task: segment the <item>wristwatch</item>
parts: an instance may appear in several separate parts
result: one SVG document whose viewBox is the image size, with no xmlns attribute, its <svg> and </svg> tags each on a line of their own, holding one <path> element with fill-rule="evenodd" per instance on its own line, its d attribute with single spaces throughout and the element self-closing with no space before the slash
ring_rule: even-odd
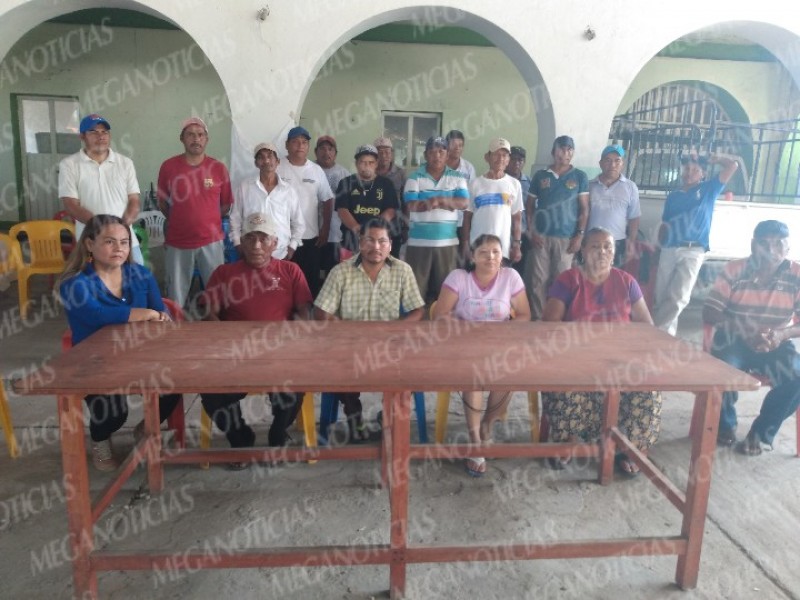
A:
<svg viewBox="0 0 800 600">
<path fill-rule="evenodd" d="M 513 239 L 512 242 L 513 243 L 521 244 L 522 239 Z"/>
<path fill-rule="evenodd" d="M 585 231 L 584 229 L 577 229 L 574 234 L 573 237 L 581 235 L 584 235 Z"/>
</svg>

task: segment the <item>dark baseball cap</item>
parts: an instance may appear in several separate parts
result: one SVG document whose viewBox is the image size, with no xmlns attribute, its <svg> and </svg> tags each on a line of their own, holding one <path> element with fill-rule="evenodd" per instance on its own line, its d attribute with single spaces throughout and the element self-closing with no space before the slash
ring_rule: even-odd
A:
<svg viewBox="0 0 800 600">
<path fill-rule="evenodd" d="M 303 126 L 298 126 L 291 129 L 290 130 L 287 136 L 287 140 L 290 140 L 296 137 L 302 136 L 309 140 L 311 139 L 311 135 L 309 133 Z"/>
<path fill-rule="evenodd" d="M 432 136 L 427 139 L 425 147 L 425 151 L 431 150 L 432 148 L 437 147 L 447 150 L 448 144 L 444 137 L 438 136 Z"/>
<path fill-rule="evenodd" d="M 558 147 L 566 147 L 575 148 L 575 146 L 573 138 L 567 135 L 563 135 L 558 137 L 554 140 L 552 151 L 554 151 Z"/>
<path fill-rule="evenodd" d="M 511 156 L 515 156 L 516 155 L 522 157 L 524 160 L 526 157 L 526 152 L 525 148 L 518 146 L 512 146 L 510 152 Z"/>
<path fill-rule="evenodd" d="M 766 220 L 757 224 L 752 237 L 755 239 L 774 236 L 781 238 L 789 238 L 789 230 L 786 224 L 777 220 Z"/>
</svg>

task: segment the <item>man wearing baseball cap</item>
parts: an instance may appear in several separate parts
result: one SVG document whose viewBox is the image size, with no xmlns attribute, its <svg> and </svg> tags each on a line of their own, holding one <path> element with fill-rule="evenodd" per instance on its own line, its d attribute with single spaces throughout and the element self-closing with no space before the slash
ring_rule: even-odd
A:
<svg viewBox="0 0 800 600">
<path fill-rule="evenodd" d="M 394 184 L 387 178 L 377 175 L 378 150 L 372 145 L 367 144 L 358 147 L 354 155 L 357 173 L 342 180 L 337 187 L 335 199 L 335 208 L 340 218 L 343 238 L 342 244 L 345 249 L 353 253 L 358 252 L 361 226 L 371 219 L 379 218 L 391 223 L 399 207 Z"/>
<path fill-rule="evenodd" d="M 304 223 L 296 191 L 276 174 L 280 160 L 277 149 L 273 143 L 259 143 L 254 149 L 254 164 L 259 170 L 258 176 L 244 181 L 234 190 L 234 199 L 230 214 L 230 235 L 232 243 L 241 252 L 241 244 L 242 230 L 246 216 L 255 213 L 265 213 L 269 215 L 277 230 L 277 245 L 272 254 L 274 258 L 291 260 L 294 253 L 300 245 L 304 228 Z"/>
<path fill-rule="evenodd" d="M 308 159 L 309 145 L 311 135 L 303 126 L 297 126 L 289 130 L 285 145 L 288 155 L 287 160 L 281 162 L 278 168 L 278 175 L 295 189 L 299 199 L 305 227 L 303 235 L 302 244 L 291 259 L 298 264 L 305 275 L 312 293 L 316 297 L 321 285 L 320 273 L 322 249 L 327 243 L 329 237 L 334 194 L 321 167 Z M 319 209 L 322 205 L 322 216 L 320 224 Z"/>
<path fill-rule="evenodd" d="M 532 320 L 541 319 L 547 291 L 559 274 L 571 267 L 575 254 L 580 248 L 588 217 L 588 179 L 585 173 L 571 164 L 574 153 L 574 140 L 569 136 L 563 135 L 555 138 L 552 149 L 553 163 L 546 169 L 539 170 L 533 175 L 527 201 L 528 234 L 532 244 L 531 259 L 528 263 L 531 295 L 530 299 Z"/>
<path fill-rule="evenodd" d="M 641 211 L 638 186 L 624 175 L 624 162 L 625 152 L 621 145 L 607 145 L 602 151 L 599 163 L 602 172 L 589 183 L 589 201 L 590 209 L 587 229 L 601 227 L 611 232 L 615 241 L 614 266 L 620 267 L 624 262 L 626 256 L 633 256 L 638 233 Z"/>
<path fill-rule="evenodd" d="M 167 217 L 165 241 L 165 265 L 167 288 L 167 295 L 182 306 L 186 303 L 195 267 L 199 270 L 203 283 L 207 284 L 213 271 L 224 262 L 224 234 L 222 226 L 222 216 L 227 214 L 233 200 L 229 172 L 224 164 L 206 154 L 206 147 L 209 139 L 206 124 L 198 117 L 190 117 L 182 122 L 179 138 L 185 151 L 164 161 L 159 171 L 157 192 L 159 208 Z"/>
<path fill-rule="evenodd" d="M 80 237 L 86 223 L 96 214 L 110 214 L 121 218 L 130 227 L 135 221 L 140 211 L 140 192 L 133 161 L 111 149 L 111 127 L 108 120 L 97 114 L 89 114 L 82 119 L 79 126 L 80 138 L 84 146 L 80 151 L 63 159 L 60 163 L 58 177 L 58 193 L 66 211 L 76 221 L 76 239 Z M 135 262 L 143 265 L 144 261 L 138 240 L 131 230 L 131 254 Z"/>
<path fill-rule="evenodd" d="M 375 139 L 373 145 L 377 148 L 378 156 L 377 175 L 388 178 L 394 185 L 398 201 L 401 201 L 407 177 L 404 169 L 395 163 L 393 144 L 389 137 L 383 136 Z M 401 247 L 408 232 L 408 223 L 401 210 L 396 210 L 395 219 L 391 222 L 392 228 L 392 249 L 391 253 L 393 257 L 399 258 Z"/>
<path fill-rule="evenodd" d="M 207 320 L 268 322 L 310 318 L 312 297 L 302 272 L 294 262 L 274 258 L 273 253 L 278 243 L 279 228 L 268 213 L 258 212 L 246 216 L 242 222 L 241 241 L 242 258 L 236 262 L 221 265 L 214 271 L 202 296 Z M 246 422 L 239 402 L 247 393 L 201 393 L 203 407 L 226 437 L 232 447 L 252 447 L 255 442 L 255 434 Z M 268 436 L 269 445 L 275 447 L 285 446 L 287 439 L 286 430 L 295 418 L 302 399 L 300 393 L 270 392 L 273 419 Z M 230 463 L 229 468 L 236 470 L 247 467 L 247 463 Z"/>
<path fill-rule="evenodd" d="M 686 155 L 682 156 L 681 186 L 668 194 L 665 201 L 658 236 L 660 251 L 655 288 L 655 307 L 652 314 L 654 325 L 672 335 L 676 334 L 680 314 L 690 301 L 691 293 L 709 248 L 709 236 L 715 202 L 739 166 L 732 158 L 720 155 L 698 156 L 694 151 Z M 710 179 L 706 177 L 709 165 L 720 164 L 720 171 Z"/>
<path fill-rule="evenodd" d="M 424 156 L 425 162 L 409 176 L 404 190 L 403 207 L 409 219 L 410 229 L 405 259 L 413 269 L 421 295 L 426 302 L 435 300 L 447 275 L 456 267 L 459 242 L 457 231 L 459 212 L 467 207 L 469 200 L 466 178 L 446 165 L 448 141 L 439 136 L 431 136 L 426 142 Z"/>
<path fill-rule="evenodd" d="M 491 140 L 485 159 L 489 167 L 486 173 L 470 182 L 470 199 L 468 207 L 464 212 L 462 231 L 462 252 L 466 260 L 470 259 L 470 247 L 480 235 L 491 234 L 500 238 L 503 257 L 511 262 L 516 263 L 521 259 L 521 220 L 523 209 L 522 191 L 519 181 L 505 173 L 510 157 L 510 143 L 504 137 Z"/>
<path fill-rule="evenodd" d="M 763 444 L 771 446 L 778 430 L 785 419 L 794 414 L 800 404 L 800 358 L 792 338 L 800 337 L 800 326 L 795 325 L 800 317 L 800 264 L 787 258 L 789 250 L 789 229 L 782 221 L 769 220 L 758 223 L 753 234 L 750 257 L 729 262 L 718 277 L 703 307 L 703 323 L 716 328 L 711 351 L 713 355 L 740 369 L 767 375 L 773 385 L 765 397 L 759 414 L 753 423 L 745 439 L 736 446 L 736 451 L 749 456 L 761 454 Z M 724 392 L 718 435 L 718 444 L 729 445 L 736 443 L 737 416 L 735 406 L 738 392 Z"/>
<path fill-rule="evenodd" d="M 317 163 L 322 169 L 328 180 L 331 190 L 335 192 L 340 181 L 351 175 L 348 169 L 337 163 L 338 149 L 336 140 L 332 136 L 324 135 L 318 138 L 314 149 Z M 331 223 L 327 243 L 323 248 L 321 258 L 321 270 L 327 274 L 339 261 L 339 254 L 342 238 L 341 221 L 334 207 L 331 217 Z"/>
</svg>

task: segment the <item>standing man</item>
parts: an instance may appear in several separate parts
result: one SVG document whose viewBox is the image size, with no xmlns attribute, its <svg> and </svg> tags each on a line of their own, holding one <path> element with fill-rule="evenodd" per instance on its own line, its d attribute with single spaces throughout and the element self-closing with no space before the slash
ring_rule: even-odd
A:
<svg viewBox="0 0 800 600">
<path fill-rule="evenodd" d="M 233 263 L 225 264 L 215 270 L 203 295 L 206 308 L 206 320 L 237 321 L 284 321 L 292 318 L 309 319 L 312 298 L 303 274 L 297 264 L 272 257 L 278 242 L 278 228 L 267 213 L 255 213 L 247 216 L 242 225 L 241 249 L 243 258 Z M 256 435 L 245 421 L 239 403 L 247 393 L 201 393 L 203 407 L 221 431 L 226 435 L 231 447 L 253 447 Z M 302 394 L 272 391 L 269 395 L 272 407 L 273 421 L 268 434 L 268 445 L 275 447 L 285 446 L 287 439 L 286 431 L 295 418 L 302 400 Z M 230 463 L 229 468 L 237 470 L 247 467 L 247 463 Z"/>
<path fill-rule="evenodd" d="M 470 200 L 468 208 L 464 212 L 462 239 L 462 252 L 466 262 L 470 257 L 470 247 L 479 236 L 485 234 L 491 234 L 500 238 L 503 256 L 508 262 L 517 263 L 521 258 L 521 221 L 523 209 L 522 191 L 519 181 L 505 173 L 510 157 L 510 143 L 501 137 L 491 141 L 488 151 L 484 157 L 490 167 L 485 175 L 475 178 L 470 184 Z"/>
<path fill-rule="evenodd" d="M 589 182 L 589 199 L 590 209 L 587 229 L 601 227 L 611 232 L 615 241 L 614 266 L 619 267 L 625 263 L 626 256 L 634 256 L 641 214 L 639 191 L 635 183 L 623 175 L 625 151 L 620 145 L 609 145 L 602 150 L 599 165 L 602 171 L 597 177 Z"/>
<path fill-rule="evenodd" d="M 708 159 L 693 152 L 681 158 L 682 170 L 681 176 L 682 186 L 669 194 L 666 199 L 659 231 L 660 255 L 655 290 L 655 309 L 653 313 L 654 325 L 674 336 L 677 330 L 679 315 L 689 302 L 692 290 L 709 247 L 709 235 L 715 201 L 737 169 L 739 164 L 730 158 L 713 155 Z M 717 175 L 706 181 L 706 176 L 709 164 L 719 164 L 722 168 Z"/>
<path fill-rule="evenodd" d="M 307 279 L 312 295 L 316 296 L 321 286 L 320 270 L 322 248 L 326 245 L 329 238 L 333 203 L 333 194 L 325 174 L 321 167 L 307 158 L 311 136 L 305 128 L 299 126 L 291 129 L 288 134 L 286 144 L 288 160 L 279 164 L 278 175 L 293 187 L 298 195 L 305 228 L 301 245 L 293 256 L 293 261 L 299 265 Z M 322 203 L 322 221 L 321 226 L 318 208 Z"/>
<path fill-rule="evenodd" d="M 230 234 L 232 242 L 241 255 L 241 234 L 245 216 L 257 213 L 266 213 L 271 219 L 276 229 L 278 241 L 275 249 L 272 253 L 273 258 L 290 260 L 301 243 L 304 225 L 297 195 L 292 187 L 277 175 L 277 169 L 280 161 L 276 147 L 271 143 L 259 143 L 254 150 L 254 162 L 259 171 L 258 177 L 244 181 L 236 190 L 230 216 Z"/>
<path fill-rule="evenodd" d="M 389 222 L 375 217 L 362 224 L 359 245 L 359 253 L 338 265 L 332 270 L 315 302 L 315 319 L 320 320 L 386 321 L 401 319 L 418 322 L 422 317 L 424 302 L 417 287 L 410 265 L 390 256 L 391 243 Z M 365 441 L 369 437 L 363 420 L 360 393 L 336 393 L 338 401 L 342 402 L 348 422 L 349 437 L 351 442 Z M 401 316 L 401 306 L 405 312 Z"/>
<path fill-rule="evenodd" d="M 457 232 L 458 212 L 466 208 L 469 200 L 469 194 L 464 176 L 446 166 L 447 141 L 440 137 L 430 137 L 426 142 L 424 157 L 426 162 L 408 177 L 404 192 L 404 209 L 409 218 L 410 226 L 408 243 L 406 251 L 406 259 L 413 269 L 422 298 L 426 301 L 433 301 L 437 298 L 444 279 L 456 266 L 459 243 Z"/>
<path fill-rule="evenodd" d="M 360 245 L 361 226 L 368 221 L 377 218 L 383 219 L 391 223 L 399 207 L 398 200 L 394 185 L 388 178 L 377 175 L 378 151 L 373 145 L 362 145 L 357 150 L 354 157 L 356 162 L 357 174 L 347 177 L 339 183 L 336 193 L 335 208 L 340 218 L 344 247 L 353 253 L 358 252 Z"/>
<path fill-rule="evenodd" d="M 110 146 L 111 130 L 109 122 L 98 114 L 90 114 L 81 120 L 79 129 L 83 147 L 80 151 L 61 160 L 59 167 L 58 184 L 58 193 L 66 211 L 76 221 L 76 239 L 80 238 L 86 223 L 97 214 L 110 214 L 121 218 L 129 228 L 135 221 L 140 209 L 140 191 L 133 162 L 128 158 L 113 151 Z M 145 265 L 138 239 L 131 230 L 131 255 L 136 263 Z"/>
<path fill-rule="evenodd" d="M 450 130 L 445 138 L 447 145 L 447 165 L 449 168 L 459 172 L 464 176 L 468 183 L 472 181 L 476 176 L 476 171 L 473 165 L 468 161 L 462 157 L 465 143 L 465 139 L 463 133 L 458 130 Z"/>
<path fill-rule="evenodd" d="M 537 171 L 532 180 L 527 201 L 528 223 L 528 234 L 533 247 L 528 276 L 532 293 L 530 297 L 532 320 L 541 319 L 547 291 L 559 274 L 571 267 L 575 254 L 580 248 L 588 217 L 588 178 L 584 172 L 572 166 L 571 161 L 574 154 L 574 140 L 569 136 L 564 135 L 555 138 L 551 152 L 554 162 L 546 169 Z"/>
<path fill-rule="evenodd" d="M 324 135 L 318 138 L 315 148 L 316 161 L 326 175 L 329 185 L 332 191 L 336 190 L 341 180 L 351 175 L 344 166 L 336 163 L 338 152 L 336 140 L 332 136 Z M 339 261 L 339 250 L 342 240 L 341 220 L 334 207 L 332 212 L 330 230 L 327 242 L 322 251 L 321 259 L 321 270 L 327 274 Z"/>
<path fill-rule="evenodd" d="M 769 376 L 773 386 L 764 399 L 762 406 L 745 439 L 735 448 L 742 454 L 753 456 L 761 453 L 763 444 L 771 445 L 783 421 L 794 413 L 800 404 L 800 357 L 792 339 L 800 336 L 800 327 L 794 324 L 800 315 L 800 264 L 787 259 L 789 248 L 789 229 L 781 221 L 769 220 L 758 224 L 754 231 L 750 257 L 729 262 L 718 277 L 703 307 L 703 323 L 716 327 L 711 354 L 739 369 L 750 370 Z M 737 420 L 735 405 L 738 396 L 737 392 L 724 392 L 717 443 L 728 445 L 735 444 Z"/>
<path fill-rule="evenodd" d="M 168 296 L 182 306 L 186 303 L 195 266 L 199 270 L 203 283 L 207 285 L 213 271 L 224 262 L 224 236 L 221 217 L 227 213 L 233 201 L 230 180 L 227 168 L 223 163 L 207 155 L 206 148 L 209 139 L 206 124 L 199 117 L 190 117 L 183 122 L 179 139 L 184 147 L 184 153 L 167 159 L 161 166 L 158 177 L 158 206 L 167 217 L 165 240 L 165 267 Z"/>
<path fill-rule="evenodd" d="M 506 174 L 518 180 L 521 187 L 523 207 L 521 219 L 521 228 L 522 232 L 528 232 L 527 219 L 527 214 L 525 210 L 525 206 L 531 183 L 530 178 L 524 173 L 524 169 L 526 161 L 526 152 L 525 148 L 518 146 L 512 146 L 511 148 L 509 164 L 506 169 Z M 525 265 L 530 253 L 530 241 L 527 235 L 521 235 L 521 248 L 522 258 L 517 262 L 512 264 L 513 268 L 518 271 L 525 281 L 528 292 L 530 298 L 530 282 L 524 277 L 525 273 Z"/>
<path fill-rule="evenodd" d="M 394 160 L 394 153 L 392 141 L 387 137 L 380 137 L 375 140 L 374 144 L 378 151 L 378 159 L 377 174 L 391 180 L 395 188 L 398 201 L 402 200 L 405 184 L 407 179 L 404 169 L 397 165 Z M 408 233 L 408 224 L 402 211 L 398 210 L 392 223 L 392 257 L 399 258 L 401 248 Z"/>
</svg>

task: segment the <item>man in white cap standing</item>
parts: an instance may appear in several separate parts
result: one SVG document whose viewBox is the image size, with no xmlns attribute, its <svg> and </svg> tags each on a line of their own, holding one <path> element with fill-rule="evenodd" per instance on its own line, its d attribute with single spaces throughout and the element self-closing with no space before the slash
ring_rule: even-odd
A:
<svg viewBox="0 0 800 600">
<path fill-rule="evenodd" d="M 483 175 L 475 178 L 470 182 L 470 200 L 468 208 L 464 212 L 462 231 L 462 253 L 465 259 L 470 259 L 470 246 L 480 235 L 491 234 L 500 238 L 504 258 L 515 263 L 521 259 L 521 223 L 523 204 L 521 185 L 517 179 L 504 173 L 510 159 L 510 142 L 503 138 L 496 138 L 490 142 L 489 151 L 484 155 L 490 169 Z"/>
<path fill-rule="evenodd" d="M 158 178 L 158 202 L 160 210 L 168 217 L 165 239 L 165 266 L 168 296 L 182 306 L 186 303 L 195 266 L 198 270 L 205 285 L 214 270 L 224 262 L 222 218 L 228 211 L 233 201 L 229 173 L 223 163 L 207 155 L 205 151 L 209 139 L 206 125 L 199 117 L 192 117 L 183 121 L 179 138 L 184 146 L 184 153 L 168 158 L 161 166 Z"/>
<path fill-rule="evenodd" d="M 58 193 L 66 211 L 76 222 L 76 239 L 80 237 L 85 224 L 96 214 L 110 214 L 121 218 L 129 227 L 135 221 L 140 209 L 140 191 L 133 162 L 128 158 L 113 151 L 110 146 L 111 128 L 108 120 L 97 114 L 90 114 L 81 120 L 79 127 L 83 148 L 78 152 L 63 159 L 59 164 Z M 143 265 L 144 261 L 137 237 L 131 232 L 131 255 L 136 262 Z"/>
<path fill-rule="evenodd" d="M 374 141 L 374 145 L 377 149 L 378 155 L 377 175 L 385 177 L 393 183 L 398 200 L 402 199 L 405 185 L 407 179 L 405 170 L 395 163 L 393 144 L 389 137 L 379 137 Z M 401 247 L 408 232 L 408 222 L 403 212 L 398 210 L 392 223 L 392 256 L 399 259 Z"/>
<path fill-rule="evenodd" d="M 259 143 L 254 150 L 254 162 L 259 171 L 259 176 L 242 182 L 235 191 L 233 204 L 230 214 L 230 239 L 241 255 L 241 241 L 243 224 L 246 216 L 255 213 L 265 213 L 270 216 L 274 223 L 278 240 L 276 247 L 272 254 L 273 258 L 290 260 L 301 243 L 304 226 L 303 216 L 300 210 L 298 197 L 294 189 L 277 175 L 277 169 L 280 161 L 276 147 L 271 143 Z"/>
</svg>

